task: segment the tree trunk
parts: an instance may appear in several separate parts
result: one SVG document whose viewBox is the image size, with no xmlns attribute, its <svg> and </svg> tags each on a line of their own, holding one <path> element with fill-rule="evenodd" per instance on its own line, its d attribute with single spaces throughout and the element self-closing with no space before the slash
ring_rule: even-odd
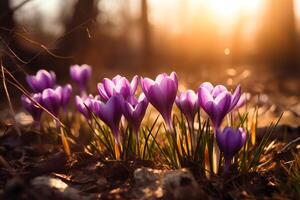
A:
<svg viewBox="0 0 300 200">
<path fill-rule="evenodd" d="M 92 36 L 91 33 L 94 27 L 95 21 L 98 14 L 98 10 L 97 5 L 100 0 L 78 0 L 74 7 L 74 11 L 70 19 L 67 19 L 65 23 L 65 31 L 66 33 L 58 45 L 58 48 L 61 55 L 67 56 L 71 56 L 73 59 L 65 59 L 63 65 L 65 66 L 62 72 L 66 72 L 66 68 L 71 64 L 75 64 L 70 62 L 75 62 L 81 65 L 84 59 L 83 57 L 89 48 L 92 42 L 91 41 Z"/>
<path fill-rule="evenodd" d="M 274 67 L 277 72 L 281 74 L 283 72 L 287 73 L 294 72 L 297 68 L 297 35 L 295 25 L 295 21 L 294 4 L 293 0 L 269 0 L 266 6 L 266 12 L 264 17 L 261 31 L 259 41 L 262 58 L 266 60 L 270 64 Z"/>
<path fill-rule="evenodd" d="M 141 29 L 142 35 L 141 33 L 142 39 L 141 49 L 142 59 L 142 66 L 146 68 L 151 66 L 151 59 L 152 55 L 151 46 L 151 38 L 149 21 L 148 16 L 148 4 L 147 0 L 141 0 Z"/>
</svg>

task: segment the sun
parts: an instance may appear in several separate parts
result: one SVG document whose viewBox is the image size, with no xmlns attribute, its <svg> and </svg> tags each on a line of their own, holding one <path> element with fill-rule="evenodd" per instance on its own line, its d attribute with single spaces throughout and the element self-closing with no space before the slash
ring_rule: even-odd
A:
<svg viewBox="0 0 300 200">
<path fill-rule="evenodd" d="M 212 14 L 225 20 L 228 19 L 236 18 L 238 16 L 242 13 L 247 14 L 252 14 L 257 11 L 260 5 L 261 0 L 209 0 L 211 1 L 207 1 L 207 3 L 210 9 Z"/>
<path fill-rule="evenodd" d="M 224 19 L 224 18 L 229 19 L 235 17 L 238 13 L 240 9 L 240 4 L 238 0 L 210 0 L 212 1 L 208 1 L 208 7 L 210 8 L 211 12 L 211 14 L 221 18 Z"/>
</svg>

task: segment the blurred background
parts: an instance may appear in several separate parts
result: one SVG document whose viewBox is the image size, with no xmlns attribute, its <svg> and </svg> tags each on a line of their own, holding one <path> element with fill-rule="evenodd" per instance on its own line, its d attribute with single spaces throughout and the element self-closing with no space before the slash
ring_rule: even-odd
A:
<svg viewBox="0 0 300 200">
<path fill-rule="evenodd" d="M 299 76 L 300 72 L 300 43 L 299 39 L 300 29 L 300 0 L 63 0 L 0 0 L 0 55 L 4 66 L 10 69 L 18 79 L 24 81 L 24 71 L 31 74 L 41 68 L 51 69 L 56 72 L 60 82 L 68 82 L 69 66 L 73 64 L 88 64 L 92 66 L 94 71 L 91 86 L 92 90 L 96 91 L 96 83 L 104 77 L 111 77 L 117 74 L 125 75 L 130 77 L 136 74 L 152 77 L 159 72 L 169 72 L 175 70 L 179 75 L 181 83 L 186 87 L 197 88 L 200 82 L 206 81 L 233 86 L 240 82 L 245 90 L 254 93 L 268 93 L 274 96 L 278 93 L 280 101 L 284 98 L 293 98 L 293 102 L 299 102 L 300 88 Z"/>
</svg>

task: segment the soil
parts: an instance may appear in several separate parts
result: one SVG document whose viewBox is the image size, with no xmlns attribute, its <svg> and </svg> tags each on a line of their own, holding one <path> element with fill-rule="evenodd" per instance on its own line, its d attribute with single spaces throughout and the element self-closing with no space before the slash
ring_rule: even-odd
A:
<svg viewBox="0 0 300 200">
<path fill-rule="evenodd" d="M 1 153 L 0 160 L 0 195 L 1 199 L 167 199 L 163 191 L 161 195 L 146 198 L 145 195 L 138 196 L 136 192 L 138 189 L 136 183 L 137 181 L 134 175 L 136 169 L 144 168 L 155 169 L 165 172 L 172 171 L 164 166 L 160 166 L 150 161 L 137 160 L 127 161 L 112 161 L 106 160 L 96 155 L 91 155 L 74 146 L 72 159 L 68 159 L 63 151 L 61 146 L 56 144 L 50 136 L 22 129 L 22 136 L 18 136 L 14 129 L 10 129 L 1 137 L 0 144 L 0 149 Z M 293 159 L 292 152 L 299 151 L 299 141 L 291 145 L 283 153 L 281 150 L 288 142 L 293 140 L 300 136 L 300 127 L 294 128 L 287 126 L 278 126 L 272 137 L 278 141 L 271 147 L 269 152 L 263 156 L 262 160 L 270 160 L 272 161 L 260 167 L 257 171 L 238 175 L 235 173 L 225 175 L 212 175 L 209 181 L 204 175 L 192 169 L 190 169 L 201 191 L 201 196 L 194 196 L 193 199 L 201 199 L 205 198 L 214 199 L 297 199 L 297 194 L 289 187 L 287 174 L 281 166 L 282 162 L 287 162 Z M 264 128 L 259 128 L 258 135 L 258 141 L 264 132 Z M 288 137 L 284 137 L 283 132 L 287 133 Z M 47 184 L 44 184 L 42 180 L 46 180 Z M 59 185 L 65 185 L 62 189 Z M 54 184 L 58 181 L 58 186 Z"/>
<path fill-rule="evenodd" d="M 1 118 L 0 129 L 1 134 L 0 139 L 0 199 L 8 200 L 13 199 L 44 199 L 150 199 L 181 199 L 175 193 L 170 195 L 164 190 L 163 185 L 165 175 L 173 171 L 167 167 L 150 161 L 141 160 L 119 161 L 108 160 L 98 155 L 87 154 L 81 146 L 72 145 L 72 158 L 68 160 L 61 145 L 54 141 L 52 136 L 39 133 L 25 127 L 21 127 L 22 136 L 18 136 L 16 130 L 4 119 L 8 116 L 3 109 Z M 268 146 L 268 150 L 261 158 L 262 165 L 254 172 L 238 174 L 236 173 L 212 175 L 208 181 L 205 175 L 200 173 L 192 167 L 186 166 L 194 178 L 192 179 L 180 178 L 179 188 L 172 190 L 182 192 L 182 194 L 192 193 L 197 194 L 186 199 L 290 199 L 300 199 L 297 193 L 293 188 L 288 175 L 282 166 L 294 160 L 293 153 L 299 154 L 300 148 L 300 140 L 296 140 L 300 135 L 300 98 L 298 92 L 300 88 L 299 79 L 281 81 L 265 72 L 251 72 L 250 78 L 246 76 L 245 69 L 241 69 L 234 72 L 240 76 L 230 77 L 230 72 L 226 77 L 211 76 L 212 73 L 201 70 L 201 75 L 192 77 L 187 74 L 182 73 L 181 80 L 187 80 L 186 85 L 196 88 L 192 83 L 199 82 L 199 80 L 208 80 L 218 83 L 222 80 L 236 82 L 242 82 L 245 91 L 261 95 L 261 102 L 255 102 L 262 104 L 261 108 L 257 140 L 260 141 L 269 123 L 275 120 L 281 112 L 285 112 L 270 141 L 276 141 Z M 136 176 L 137 172 L 142 169 L 147 169 L 141 177 L 149 177 L 141 184 Z M 256 74 L 266 74 L 263 76 L 256 76 Z M 194 180 L 198 186 L 192 184 Z M 213 77 L 217 80 L 209 80 Z M 253 81 L 257 84 L 252 85 Z"/>
</svg>

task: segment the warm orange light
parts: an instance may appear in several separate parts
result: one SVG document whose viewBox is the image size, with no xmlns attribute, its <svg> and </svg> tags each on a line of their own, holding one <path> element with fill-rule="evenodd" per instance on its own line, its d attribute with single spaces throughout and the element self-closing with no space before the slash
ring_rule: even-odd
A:
<svg viewBox="0 0 300 200">
<path fill-rule="evenodd" d="M 225 48 L 224 50 L 224 54 L 227 56 L 229 56 L 231 52 L 229 48 Z"/>
<path fill-rule="evenodd" d="M 233 18 L 240 14 L 240 12 L 247 13 L 252 13 L 256 11 L 259 7 L 260 3 L 260 0 L 209 0 L 211 1 L 207 1 L 207 3 L 211 9 L 213 15 L 220 17 L 223 19 Z"/>
<path fill-rule="evenodd" d="M 211 10 L 212 14 L 218 17 L 221 17 L 221 19 L 233 18 L 239 12 L 240 8 L 240 1 L 234 0 L 210 0 L 212 1 L 208 1 L 209 6 Z"/>
<path fill-rule="evenodd" d="M 226 31 L 231 30 L 231 29 L 238 21 L 241 16 L 247 16 L 253 18 L 261 6 L 261 0 L 208 0 L 210 1 L 205 1 L 207 5 L 209 11 L 211 15 L 211 17 L 215 19 L 217 24 L 222 27 L 223 30 Z M 191 0 L 194 1 L 196 0 Z"/>
<path fill-rule="evenodd" d="M 214 23 L 221 28 L 219 30 L 226 32 L 232 30 L 232 28 L 239 20 L 241 16 L 245 16 L 251 18 L 256 18 L 257 12 L 262 6 L 262 0 L 174 0 L 170 1 L 156 0 L 148 0 L 149 4 L 150 12 L 149 20 L 150 19 L 151 24 L 163 27 L 168 27 L 168 32 L 172 32 L 175 33 L 183 31 L 181 29 L 186 23 L 189 27 L 194 25 L 198 26 L 198 19 L 204 19 Z"/>
</svg>

